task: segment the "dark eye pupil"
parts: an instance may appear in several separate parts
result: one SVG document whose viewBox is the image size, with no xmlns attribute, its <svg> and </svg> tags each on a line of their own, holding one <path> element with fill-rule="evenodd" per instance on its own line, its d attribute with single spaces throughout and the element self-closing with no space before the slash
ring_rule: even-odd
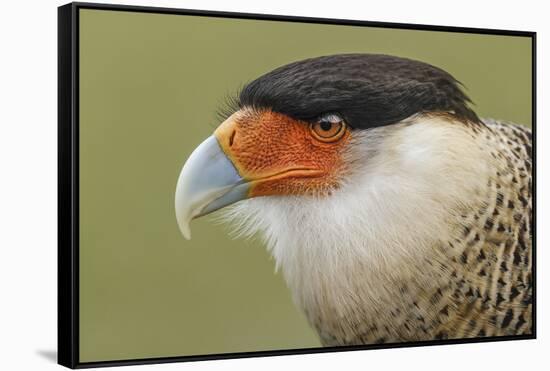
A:
<svg viewBox="0 0 550 371">
<path fill-rule="evenodd" d="M 332 123 L 325 121 L 321 121 L 320 124 L 320 128 L 324 131 L 329 131 L 331 129 L 332 125 Z"/>
</svg>

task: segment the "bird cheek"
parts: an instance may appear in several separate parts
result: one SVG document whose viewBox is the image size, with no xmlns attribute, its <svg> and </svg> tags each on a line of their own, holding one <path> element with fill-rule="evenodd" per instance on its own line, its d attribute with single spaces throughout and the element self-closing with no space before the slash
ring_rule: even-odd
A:
<svg viewBox="0 0 550 371">
<path fill-rule="evenodd" d="M 249 193 L 250 197 L 277 195 L 302 195 L 323 196 L 328 195 L 340 186 L 340 181 L 345 175 L 345 163 L 340 153 L 345 143 L 318 146 L 317 142 L 313 144 L 308 138 L 294 145 L 292 150 L 287 151 L 285 155 L 273 153 L 269 155 L 279 160 L 270 165 L 270 173 L 279 173 L 280 175 L 264 179 L 252 183 Z"/>
<path fill-rule="evenodd" d="M 223 150 L 233 163 L 242 178 L 249 182 L 250 188 L 248 197 L 252 197 L 276 195 L 288 195 L 323 194 L 338 186 L 338 173 L 342 163 L 340 154 L 342 145 L 346 142 L 347 137 L 342 139 L 339 143 L 319 143 L 310 135 L 308 123 L 294 120 L 284 115 L 273 112 L 265 112 L 259 115 L 245 119 L 241 116 L 230 117 L 226 122 L 222 123 L 214 133 Z"/>
</svg>

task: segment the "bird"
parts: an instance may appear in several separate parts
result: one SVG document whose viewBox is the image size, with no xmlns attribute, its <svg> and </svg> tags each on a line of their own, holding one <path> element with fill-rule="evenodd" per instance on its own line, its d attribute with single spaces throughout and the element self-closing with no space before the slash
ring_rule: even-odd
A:
<svg viewBox="0 0 550 371">
<path fill-rule="evenodd" d="M 355 53 L 318 56 L 282 65 L 247 83 L 234 98 L 233 107 L 213 133 L 192 152 L 180 171 L 175 194 L 175 218 L 184 237 L 190 238 L 190 221 L 223 208 L 221 217 L 241 236 L 258 235 L 269 250 L 294 299 L 325 347 L 524 335 L 533 335 L 533 285 L 532 132 L 528 127 L 505 121 L 479 118 L 464 86 L 447 71 L 422 61 L 384 54 Z"/>
</svg>

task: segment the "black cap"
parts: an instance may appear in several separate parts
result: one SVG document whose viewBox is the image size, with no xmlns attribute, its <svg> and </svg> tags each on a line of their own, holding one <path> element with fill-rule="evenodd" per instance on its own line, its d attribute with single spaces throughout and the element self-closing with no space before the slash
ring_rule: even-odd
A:
<svg viewBox="0 0 550 371">
<path fill-rule="evenodd" d="M 343 117 L 349 126 L 356 129 L 364 129 L 393 124 L 417 113 L 436 112 L 447 112 L 461 120 L 475 123 L 480 121 L 476 114 L 469 106 L 470 100 L 462 90 L 458 81 L 445 71 L 426 63 L 393 56 L 373 54 L 341 54 L 308 59 L 292 63 L 278 68 L 262 76 L 246 85 L 241 92 L 238 101 L 239 107 L 267 108 L 301 120 L 311 121 L 326 113 L 337 113 Z"/>
</svg>

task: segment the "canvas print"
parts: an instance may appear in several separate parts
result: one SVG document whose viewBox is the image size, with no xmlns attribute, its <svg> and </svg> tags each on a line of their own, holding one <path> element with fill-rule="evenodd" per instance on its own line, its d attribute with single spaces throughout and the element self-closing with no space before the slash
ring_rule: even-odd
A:
<svg viewBox="0 0 550 371">
<path fill-rule="evenodd" d="M 292 18 L 86 4 L 60 7 L 60 45 L 71 52 L 60 51 L 60 107 L 60 363 L 73 367 L 360 349 L 398 346 L 535 338 L 534 255 L 534 34 L 527 32 L 456 29 Z"/>
</svg>

